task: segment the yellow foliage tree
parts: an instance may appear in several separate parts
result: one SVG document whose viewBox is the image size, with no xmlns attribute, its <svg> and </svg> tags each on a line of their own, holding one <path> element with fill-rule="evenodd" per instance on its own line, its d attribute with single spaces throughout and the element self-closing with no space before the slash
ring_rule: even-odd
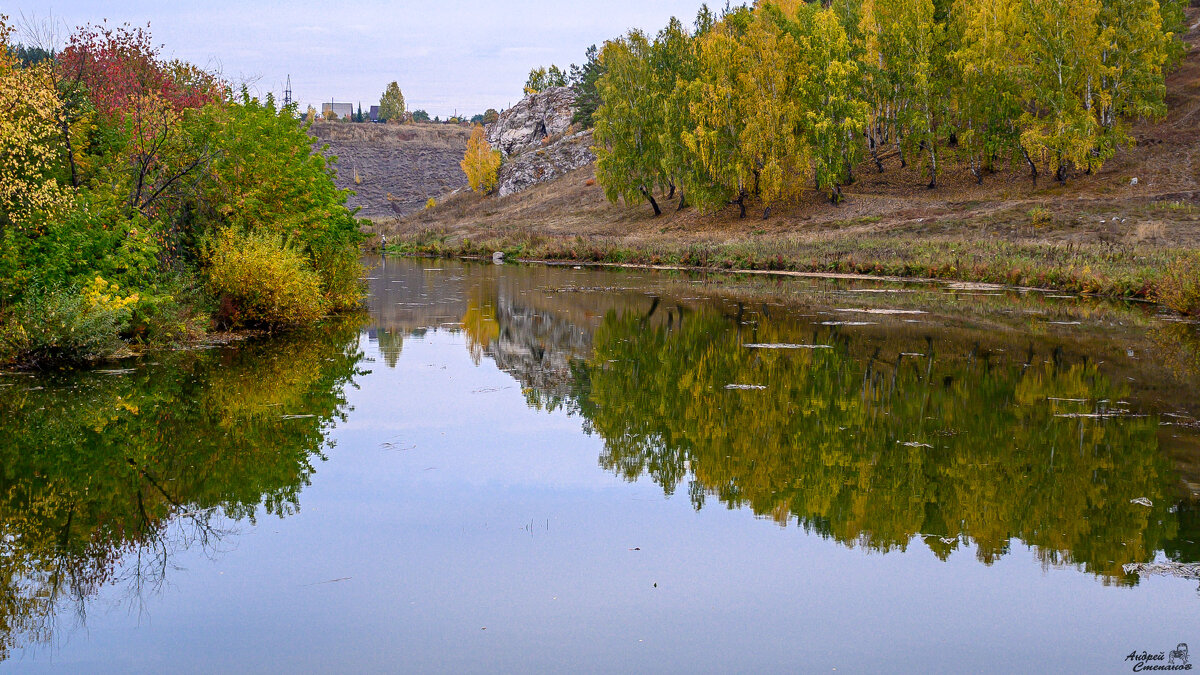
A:
<svg viewBox="0 0 1200 675">
<path fill-rule="evenodd" d="M 471 189 L 479 194 L 487 194 L 495 189 L 498 181 L 497 176 L 501 161 L 501 153 L 497 150 L 493 150 L 485 137 L 484 130 L 481 125 L 475 125 L 468 143 L 465 155 L 460 165 L 466 175 Z"/>
<path fill-rule="evenodd" d="M 52 67 L 49 61 L 22 69 L 9 46 L 12 30 L 5 21 L 6 17 L 0 16 L 0 225 L 6 224 L 20 228 L 35 227 L 38 219 L 61 212 L 70 206 L 72 199 L 71 190 L 50 175 L 48 170 L 60 162 L 61 138 L 57 115 L 61 106 L 48 69 Z"/>
</svg>

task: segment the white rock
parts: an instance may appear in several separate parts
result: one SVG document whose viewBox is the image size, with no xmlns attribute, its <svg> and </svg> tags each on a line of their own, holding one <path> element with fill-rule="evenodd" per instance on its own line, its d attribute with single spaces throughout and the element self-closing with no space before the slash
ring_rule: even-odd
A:
<svg viewBox="0 0 1200 675">
<path fill-rule="evenodd" d="M 575 93 L 568 87 L 556 87 L 528 96 L 511 108 L 501 113 L 497 121 L 487 127 L 487 140 L 492 147 L 500 150 L 505 157 L 540 147 L 543 139 L 565 133 L 569 129 L 574 112 Z"/>
<path fill-rule="evenodd" d="M 584 131 L 562 139 L 546 147 L 535 150 L 529 150 L 507 158 L 499 171 L 497 194 L 502 197 L 519 192 L 537 184 L 553 180 L 569 172 L 587 165 L 595 161 L 595 156 L 591 149 L 592 139 L 592 131 Z"/>
</svg>

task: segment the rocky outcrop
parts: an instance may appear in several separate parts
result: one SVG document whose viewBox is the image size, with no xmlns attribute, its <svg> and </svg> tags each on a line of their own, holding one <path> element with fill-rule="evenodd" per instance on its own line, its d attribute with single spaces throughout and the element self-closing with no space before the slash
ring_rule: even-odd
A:
<svg viewBox="0 0 1200 675">
<path fill-rule="evenodd" d="M 529 95 L 516 105 L 500 114 L 499 119 L 487 127 L 487 139 L 490 145 L 507 157 L 541 147 L 544 139 L 560 136 L 568 131 L 571 125 L 575 95 L 569 87 L 554 87 L 541 92 Z"/>
<path fill-rule="evenodd" d="M 502 165 L 498 177 L 498 195 L 502 197 L 519 192 L 539 183 L 550 181 L 593 162 L 596 158 L 591 149 L 592 141 L 592 132 L 588 130 L 565 137 L 551 144 L 508 157 Z"/>
</svg>

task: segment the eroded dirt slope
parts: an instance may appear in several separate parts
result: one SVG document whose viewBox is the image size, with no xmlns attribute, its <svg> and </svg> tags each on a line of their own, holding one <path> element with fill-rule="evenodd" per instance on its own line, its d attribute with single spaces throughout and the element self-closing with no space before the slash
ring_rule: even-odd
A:
<svg viewBox="0 0 1200 675">
<path fill-rule="evenodd" d="M 340 122 L 318 122 L 310 129 L 319 144 L 328 145 L 327 153 L 338 157 L 336 182 L 339 187 L 354 190 L 357 194 L 350 198 L 349 205 L 362 208 L 358 216 L 374 219 L 399 217 L 424 207 L 429 198 L 439 198 L 448 193 L 466 186 L 466 179 L 459 166 L 471 130 L 459 126 L 414 124 L 400 126 L 376 124 L 356 124 Z"/>
</svg>

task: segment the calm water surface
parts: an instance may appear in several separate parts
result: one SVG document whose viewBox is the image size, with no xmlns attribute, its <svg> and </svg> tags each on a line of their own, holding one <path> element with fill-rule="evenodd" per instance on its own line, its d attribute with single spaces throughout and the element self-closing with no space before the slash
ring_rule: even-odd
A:
<svg viewBox="0 0 1200 675">
<path fill-rule="evenodd" d="M 66 377 L 0 374 L 0 672 L 495 672 L 499 671 L 838 672 L 1133 672 L 1132 651 L 1165 655 L 1189 642 L 1200 662 L 1200 428 L 1200 332 L 1146 307 L 1105 304 L 1051 294 L 926 284 L 900 286 L 803 279 L 700 277 L 676 273 L 375 259 L 368 316 L 338 321 L 310 334 L 152 356 Z"/>
</svg>

